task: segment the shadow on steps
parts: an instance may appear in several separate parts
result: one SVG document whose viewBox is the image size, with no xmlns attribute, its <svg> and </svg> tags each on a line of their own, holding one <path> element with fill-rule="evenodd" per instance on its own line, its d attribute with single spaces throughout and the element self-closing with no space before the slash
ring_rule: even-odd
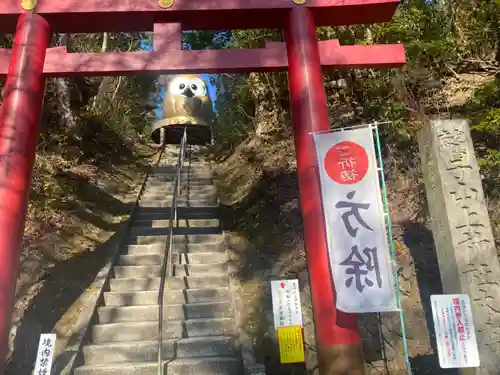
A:
<svg viewBox="0 0 500 375">
<path fill-rule="evenodd" d="M 84 241 L 88 240 L 95 243 L 95 239 L 90 236 L 78 225 L 65 225 L 52 235 L 52 241 L 42 242 L 31 252 L 36 252 L 35 256 L 27 255 L 20 268 L 20 280 L 26 278 L 30 282 L 21 282 L 16 294 L 16 298 L 30 298 L 27 306 L 22 304 L 14 314 L 19 321 L 15 325 L 15 338 L 13 344 L 13 350 L 6 366 L 5 375 L 30 374 L 33 368 L 40 334 L 52 332 L 57 323 L 58 338 L 79 333 L 70 331 L 80 312 L 81 308 L 79 299 L 91 284 L 114 250 L 125 229 L 128 219 L 118 222 L 108 222 L 105 218 L 125 216 L 131 212 L 133 204 L 123 202 L 81 176 L 68 172 L 57 177 L 60 184 L 67 186 L 67 195 L 76 198 L 65 202 L 58 201 L 54 202 L 61 209 L 69 212 L 81 222 L 91 224 L 111 236 L 92 250 L 81 245 L 63 245 L 67 243 L 75 243 L 76 235 Z M 33 280 L 29 275 L 38 271 L 44 276 Z"/>
<path fill-rule="evenodd" d="M 13 375 L 28 374 L 32 372 L 37 353 L 39 334 L 52 332 L 55 326 L 63 317 L 68 320 L 68 327 L 63 322 L 62 327 L 68 329 L 80 313 L 80 309 L 84 306 L 79 306 L 78 299 L 92 284 L 97 274 L 113 254 L 123 233 L 117 231 L 105 242 L 92 251 L 85 251 L 68 260 L 60 262 L 46 272 L 46 277 L 41 288 L 26 310 L 18 328 L 14 344 L 15 349 L 7 366 L 5 375 Z M 76 332 L 53 332 L 58 334 L 58 340 L 63 335 L 79 334 Z M 126 226 L 126 220 L 121 225 Z"/>
</svg>

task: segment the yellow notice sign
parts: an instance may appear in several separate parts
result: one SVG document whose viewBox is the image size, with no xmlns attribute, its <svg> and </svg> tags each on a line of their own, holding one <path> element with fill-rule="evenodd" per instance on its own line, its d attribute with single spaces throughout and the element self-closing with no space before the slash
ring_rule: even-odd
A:
<svg viewBox="0 0 500 375">
<path fill-rule="evenodd" d="M 280 352 L 280 363 L 297 363 L 305 361 L 303 339 L 301 326 L 287 326 L 283 327 L 278 327 L 278 337 Z"/>
</svg>

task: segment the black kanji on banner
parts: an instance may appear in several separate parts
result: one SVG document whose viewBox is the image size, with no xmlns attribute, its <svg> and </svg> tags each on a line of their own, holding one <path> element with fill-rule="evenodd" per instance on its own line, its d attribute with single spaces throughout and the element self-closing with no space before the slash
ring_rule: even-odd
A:
<svg viewBox="0 0 500 375">
<path fill-rule="evenodd" d="M 359 292 L 362 292 L 366 286 L 371 287 L 375 286 L 381 289 L 382 285 L 377 252 L 377 247 L 365 247 L 360 254 L 357 244 L 351 247 L 351 252 L 347 258 L 339 264 L 346 267 L 346 274 L 349 278 L 346 278 L 345 285 L 349 288 L 354 285 Z M 366 211 L 370 208 L 370 203 L 357 203 L 351 200 L 355 197 L 356 191 L 352 191 L 346 194 L 347 201 L 339 201 L 334 207 L 347 210 L 341 215 L 345 228 L 351 237 L 356 237 L 360 226 L 370 231 L 374 231 L 363 218 L 361 214 L 361 210 Z M 352 218 L 358 225 L 353 225 Z"/>
<path fill-rule="evenodd" d="M 356 203 L 349 200 L 354 198 L 356 191 L 352 191 L 347 194 L 347 198 L 349 201 L 340 201 L 334 206 L 337 208 L 349 208 L 349 210 L 343 213 L 341 216 L 347 231 L 351 237 L 356 237 L 357 232 L 359 228 L 354 228 L 350 220 L 351 217 L 354 217 L 360 225 L 369 230 L 374 231 L 364 220 L 361 215 L 360 210 L 368 210 L 371 204 L 367 203 Z"/>
<path fill-rule="evenodd" d="M 372 248 L 367 247 L 363 249 L 364 258 L 359 251 L 357 244 L 351 248 L 351 253 L 340 265 L 346 266 L 346 274 L 350 276 L 346 280 L 345 285 L 350 288 L 354 281 L 355 288 L 361 293 L 366 286 L 371 287 L 375 285 L 380 289 L 382 286 L 382 278 L 381 280 L 379 265 L 376 247 Z M 369 273 L 373 273 L 375 273 L 375 282 Z"/>
</svg>

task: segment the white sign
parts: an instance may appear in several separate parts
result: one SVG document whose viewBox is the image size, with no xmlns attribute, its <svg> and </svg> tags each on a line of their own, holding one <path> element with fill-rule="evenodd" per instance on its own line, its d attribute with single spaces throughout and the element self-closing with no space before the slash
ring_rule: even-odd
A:
<svg viewBox="0 0 500 375">
<path fill-rule="evenodd" d="M 368 127 L 318 134 L 314 135 L 317 152 L 329 256 L 337 295 L 336 307 L 345 312 L 372 312 L 393 311 L 398 310 L 393 269 L 386 228 L 372 129 Z"/>
<path fill-rule="evenodd" d="M 479 367 L 480 363 L 473 319 L 468 295 L 431 295 L 431 300 L 433 319 L 435 329 L 439 360 L 441 368 L 450 368 Z"/>
<path fill-rule="evenodd" d="M 302 326 L 302 313 L 301 309 L 299 283 L 297 279 L 291 280 L 279 280 L 271 281 L 271 285 L 273 308 L 274 322 L 275 328 L 290 326 Z"/>
<path fill-rule="evenodd" d="M 255 365 L 251 365 L 245 366 L 245 371 L 246 375 L 266 375 L 266 370 L 264 365 L 260 364 L 253 364 Z"/>
<path fill-rule="evenodd" d="M 55 347 L 56 339 L 56 334 L 42 334 L 40 337 L 37 356 L 35 365 L 35 369 L 32 375 L 50 375 Z"/>
</svg>

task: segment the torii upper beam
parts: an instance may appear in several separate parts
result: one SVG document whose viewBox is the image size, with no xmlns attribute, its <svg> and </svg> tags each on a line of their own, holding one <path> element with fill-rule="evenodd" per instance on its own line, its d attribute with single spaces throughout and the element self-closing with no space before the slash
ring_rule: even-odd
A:
<svg viewBox="0 0 500 375">
<path fill-rule="evenodd" d="M 154 23 L 181 23 L 184 30 L 209 30 L 264 28 L 283 28 L 287 11 L 294 7 L 306 6 L 312 11 L 316 26 L 331 26 L 385 22 L 390 20 L 399 4 L 399 0 L 308 0 L 302 5 L 297 5 L 291 0 L 192 0 L 186 1 L 176 0 L 170 8 L 163 9 L 158 4 L 158 0 L 37 0 L 36 13 L 44 17 L 49 23 L 53 32 L 77 33 L 75 32 L 152 31 Z M 18 16 L 23 11 L 19 0 L 1 0 L 0 5 L 0 32 L 14 32 Z"/>
</svg>

